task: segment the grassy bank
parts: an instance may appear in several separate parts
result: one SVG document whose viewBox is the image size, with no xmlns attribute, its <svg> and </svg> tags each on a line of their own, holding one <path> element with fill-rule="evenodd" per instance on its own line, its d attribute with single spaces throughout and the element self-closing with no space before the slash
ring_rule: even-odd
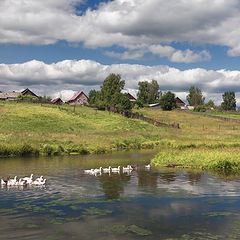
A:
<svg viewBox="0 0 240 240">
<path fill-rule="evenodd" d="M 158 149 L 172 149 L 177 152 L 187 152 L 189 148 L 202 151 L 207 155 L 203 149 L 213 150 L 218 149 L 230 149 L 240 147 L 240 125 L 237 123 L 226 122 L 216 119 L 207 118 L 202 116 L 197 116 L 176 111 L 166 112 L 156 109 L 144 109 L 138 110 L 143 114 L 159 121 L 167 123 L 180 123 L 180 129 L 169 128 L 165 127 L 157 127 L 141 120 L 129 119 L 117 114 L 101 111 L 97 111 L 91 108 L 83 107 L 64 106 L 60 107 L 52 105 L 44 105 L 28 103 L 0 102 L 0 156 L 50 155 L 73 154 L 99 154 L 113 151 L 129 149 L 143 149 L 160 147 Z"/>
<path fill-rule="evenodd" d="M 128 119 L 120 115 L 102 111 L 97 111 L 93 109 L 85 107 L 76 107 L 75 109 L 71 106 L 64 106 L 60 108 L 53 105 L 43 105 L 27 103 L 0 102 L 0 156 L 19 156 L 32 154 L 37 155 L 78 154 L 102 153 L 119 150 L 128 149 L 153 148 L 162 139 L 166 132 L 173 133 L 173 129 L 160 128 L 139 120 Z"/>
<path fill-rule="evenodd" d="M 235 147 L 212 148 L 202 147 L 193 149 L 192 148 L 178 149 L 171 149 L 165 150 L 161 152 L 152 160 L 152 164 L 156 166 L 167 167 L 189 168 L 194 169 L 202 169 L 204 170 L 209 169 L 213 169 L 218 170 L 216 169 L 233 170 L 240 170 L 240 149 Z"/>
</svg>

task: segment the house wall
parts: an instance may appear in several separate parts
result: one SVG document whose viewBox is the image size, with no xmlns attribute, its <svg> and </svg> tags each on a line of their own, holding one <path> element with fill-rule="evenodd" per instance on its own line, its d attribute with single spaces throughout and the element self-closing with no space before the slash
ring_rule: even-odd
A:
<svg viewBox="0 0 240 240">
<path fill-rule="evenodd" d="M 80 94 L 75 100 L 70 102 L 69 104 L 72 105 L 83 105 L 84 104 L 89 105 L 88 99 L 84 94 Z"/>
</svg>

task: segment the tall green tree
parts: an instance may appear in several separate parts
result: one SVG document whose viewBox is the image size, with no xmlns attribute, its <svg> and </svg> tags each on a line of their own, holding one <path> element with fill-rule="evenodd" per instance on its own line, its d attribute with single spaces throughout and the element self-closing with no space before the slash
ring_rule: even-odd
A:
<svg viewBox="0 0 240 240">
<path fill-rule="evenodd" d="M 209 100 L 205 105 L 206 108 L 215 108 L 215 104 L 214 104 L 213 100 Z"/>
<path fill-rule="evenodd" d="M 161 95 L 161 91 L 159 91 L 159 86 L 156 80 L 152 80 L 151 82 L 145 81 L 140 82 L 138 83 L 139 89 L 138 94 L 137 92 L 138 101 L 142 102 L 144 104 L 156 103 L 159 99 Z"/>
<path fill-rule="evenodd" d="M 126 95 L 127 94 L 119 93 L 118 92 L 114 94 L 112 98 L 111 105 L 117 112 L 122 113 L 124 111 L 128 111 L 132 109 L 132 106 L 130 100 Z"/>
<path fill-rule="evenodd" d="M 101 85 L 101 93 L 106 106 L 106 107 L 110 108 L 111 106 L 111 102 L 112 98 L 115 93 L 120 93 L 123 88 L 124 88 L 125 82 L 124 80 L 121 80 L 121 78 L 120 74 L 116 74 L 112 73 L 104 80 L 102 87 Z"/>
<path fill-rule="evenodd" d="M 205 98 L 203 97 L 202 92 L 199 88 L 192 86 L 191 86 L 189 90 L 189 94 L 187 96 L 187 100 L 190 106 L 204 105 Z"/>
<path fill-rule="evenodd" d="M 221 104 L 222 109 L 227 111 L 230 110 L 236 110 L 236 102 L 235 93 L 230 91 L 226 91 L 228 92 L 224 92 L 223 96 L 222 94 L 223 102 Z"/>
<path fill-rule="evenodd" d="M 101 91 L 91 90 L 90 89 L 89 96 L 89 101 L 90 105 L 96 105 L 96 104 L 99 100 L 103 100 L 102 99 Z"/>
<path fill-rule="evenodd" d="M 169 111 L 177 107 L 175 94 L 169 91 L 165 93 L 164 93 L 162 97 L 160 99 L 160 105 L 163 110 L 165 110 Z"/>
</svg>

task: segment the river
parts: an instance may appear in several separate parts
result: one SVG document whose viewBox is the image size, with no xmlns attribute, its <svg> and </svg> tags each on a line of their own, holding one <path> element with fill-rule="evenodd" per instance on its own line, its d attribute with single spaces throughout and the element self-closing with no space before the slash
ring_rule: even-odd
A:
<svg viewBox="0 0 240 240">
<path fill-rule="evenodd" d="M 52 157 L 0 159 L 0 178 L 6 178 L 8 175 L 22 177 L 33 173 L 35 177 L 43 175 L 48 181 L 45 187 L 0 187 L 0 238 L 5 240 L 12 239 L 31 240 L 50 239 L 91 239 L 108 240 L 143 239 L 150 240 L 169 239 L 240 239 L 240 182 L 239 178 L 230 179 L 205 172 L 193 172 L 171 169 L 159 169 L 155 168 L 147 169 L 143 166 L 148 164 L 156 152 L 148 151 L 141 151 L 137 153 L 132 152 L 118 153 L 109 155 Z M 125 166 L 129 163 L 137 168 L 131 172 L 94 175 L 85 174 L 83 170 L 87 169 L 112 166 L 112 167 Z"/>
</svg>

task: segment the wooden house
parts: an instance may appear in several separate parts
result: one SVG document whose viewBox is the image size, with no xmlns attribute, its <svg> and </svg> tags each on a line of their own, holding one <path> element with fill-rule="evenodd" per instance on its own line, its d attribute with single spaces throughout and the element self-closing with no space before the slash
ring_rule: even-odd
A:
<svg viewBox="0 0 240 240">
<path fill-rule="evenodd" d="M 51 103 L 57 105 L 62 105 L 63 104 L 63 100 L 62 102 L 61 98 L 57 98 L 53 100 L 52 99 Z"/>
<path fill-rule="evenodd" d="M 67 102 L 71 105 L 89 105 L 89 99 L 83 91 L 79 91 L 81 92 L 78 92 Z"/>
<path fill-rule="evenodd" d="M 10 101 L 14 101 L 19 95 L 23 95 L 24 96 L 29 95 L 33 97 L 34 98 L 38 98 L 38 96 L 30 90 L 28 88 L 23 91 L 21 92 L 14 92 L 16 91 L 10 92 L 0 93 L 0 100 Z"/>
<path fill-rule="evenodd" d="M 38 96 L 29 89 L 27 88 L 20 93 L 24 96 L 29 95 L 33 97 L 34 98 L 38 98 Z"/>
<path fill-rule="evenodd" d="M 176 97 L 176 102 L 177 106 L 181 106 L 179 107 L 185 106 L 185 104 L 180 98 Z"/>
<path fill-rule="evenodd" d="M 129 99 L 131 102 L 137 101 L 136 100 L 136 98 L 134 97 L 129 93 L 126 94 L 126 95 Z"/>
</svg>

